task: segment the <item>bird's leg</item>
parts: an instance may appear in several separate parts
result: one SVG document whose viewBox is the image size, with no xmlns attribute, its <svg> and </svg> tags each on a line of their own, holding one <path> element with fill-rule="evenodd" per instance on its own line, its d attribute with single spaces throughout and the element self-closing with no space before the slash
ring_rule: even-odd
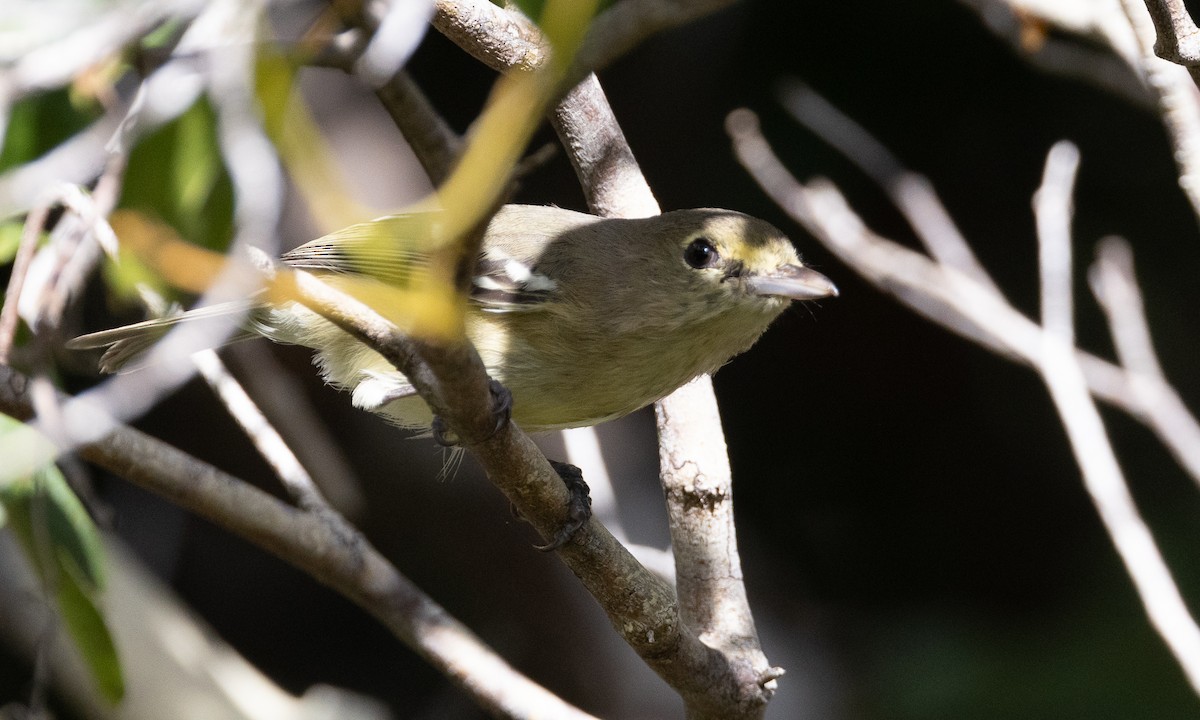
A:
<svg viewBox="0 0 1200 720">
<path fill-rule="evenodd" d="M 548 544 L 534 546 L 539 550 L 548 552 L 559 548 L 569 541 L 591 516 L 591 500 L 588 487 L 579 468 L 569 464 L 550 460 L 550 464 L 566 485 L 570 496 L 567 505 L 567 519 Z M 489 379 L 489 388 L 492 398 L 492 410 L 494 425 L 489 437 L 499 431 L 511 420 L 512 404 L 512 393 L 495 379 Z M 445 447 L 457 447 L 460 441 L 439 415 L 435 415 L 431 424 L 431 430 L 434 441 Z M 515 516 L 521 517 L 515 506 L 511 506 Z"/>
<path fill-rule="evenodd" d="M 512 405 L 512 396 L 510 391 L 495 379 L 489 378 L 489 390 L 492 400 L 492 406 L 491 411 L 494 422 L 493 429 L 484 440 L 489 439 L 502 429 L 511 419 Z M 459 439 L 447 425 L 440 415 L 435 415 L 432 420 L 431 429 L 433 440 L 444 447 L 458 447 Z"/>
<path fill-rule="evenodd" d="M 570 497 L 567 504 L 567 520 L 547 544 L 533 546 L 539 550 L 545 552 L 556 550 L 569 541 L 591 516 L 591 501 L 588 485 L 584 480 L 580 469 L 574 465 L 550 460 L 550 464 L 566 485 Z"/>
</svg>

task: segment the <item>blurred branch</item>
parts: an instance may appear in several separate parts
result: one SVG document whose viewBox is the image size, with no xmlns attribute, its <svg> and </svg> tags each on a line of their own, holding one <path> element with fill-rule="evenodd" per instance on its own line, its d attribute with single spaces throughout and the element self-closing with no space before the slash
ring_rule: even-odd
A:
<svg viewBox="0 0 1200 720">
<path fill-rule="evenodd" d="M 806 85 L 796 82 L 787 82 L 780 89 L 781 101 L 794 118 L 848 158 L 885 191 L 913 228 L 931 256 L 941 264 L 959 271 L 998 295 L 1000 291 L 978 261 L 926 177 L 907 170 L 895 156 L 866 130 Z"/>
<path fill-rule="evenodd" d="M 28 272 L 38 245 L 38 241 L 54 204 L 50 198 L 39 203 L 30 214 L 23 228 L 19 246 L 13 263 L 13 267 L 5 293 L 5 300 L 0 312 L 0 365 L 9 364 L 9 354 L 13 345 L 19 322 L 19 302 Z"/>
<path fill-rule="evenodd" d="M 973 8 L 992 31 L 1005 38 L 1036 64 L 1093 81 L 1100 86 L 1127 85 L 1119 94 L 1145 97 L 1145 87 L 1139 92 L 1133 85 L 1138 85 L 1140 54 L 1137 40 L 1121 7 L 1121 0 L 960 0 L 963 4 Z M 1089 52 L 1082 46 L 1069 50 L 1053 38 L 1054 31 L 1067 34 L 1109 50 L 1128 66 L 1128 70 L 1135 76 L 1133 84 L 1124 79 L 1098 77 L 1098 69 L 1109 67 L 1109 62 L 1100 60 L 1101 51 Z"/>
<path fill-rule="evenodd" d="M 9 106 L 29 95 L 69 85 L 78 75 L 112 57 L 168 19 L 187 23 L 204 8 L 205 3 L 198 0 L 164 0 L 137 3 L 116 3 L 101 17 L 62 37 L 24 52 L 11 63 L 0 66 L 0 139 L 4 138 Z"/>
<path fill-rule="evenodd" d="M 418 85 L 406 71 L 400 71 L 376 90 L 377 95 L 408 143 L 432 182 L 437 185 L 445 181 L 462 150 L 462 139 L 437 112 Z"/>
<path fill-rule="evenodd" d="M 1111 367 L 1074 349 L 1069 288 L 1069 206 L 1076 151 L 1069 145 L 1057 145 L 1048 161 L 1047 178 L 1037 196 L 1039 236 L 1043 244 L 1045 329 L 1019 314 L 990 285 L 870 232 L 834 186 L 824 179 L 802 185 L 783 166 L 759 130 L 757 119 L 748 109 L 732 112 L 727 124 L 738 158 L 760 185 L 785 211 L 808 229 L 834 253 L 874 285 L 890 293 L 922 315 L 989 348 L 1037 369 L 1046 379 L 1069 434 L 1089 492 L 1137 590 L 1147 614 L 1196 689 L 1200 693 L 1200 634 L 1132 501 L 1088 392 L 1122 405 L 1141 418 L 1152 414 L 1132 387 L 1128 369 L 1117 369 L 1122 382 L 1113 382 Z"/>
<path fill-rule="evenodd" d="M 1138 417 L 1149 426 L 1196 482 L 1200 485 L 1200 424 L 1188 410 L 1177 392 L 1168 382 L 1159 364 L 1153 348 L 1141 293 L 1134 274 L 1132 251 L 1127 242 L 1118 238 L 1107 238 L 1099 243 L 1096 259 L 1088 273 L 1092 291 L 1106 314 L 1118 356 L 1127 376 L 1130 389 L 1143 413 Z"/>
<path fill-rule="evenodd" d="M 1189 70 L 1157 57 L 1154 50 L 1155 34 L 1153 24 L 1141 3 L 1136 0 L 1121 0 L 1127 18 L 1134 31 L 1140 51 L 1140 68 L 1148 85 L 1157 97 L 1158 111 L 1170 138 L 1179 175 L 1179 183 L 1195 213 L 1200 219 L 1200 93 Z"/>
<path fill-rule="evenodd" d="M 1097 2 L 1090 0 L 959 0 L 979 13 L 986 27 L 1010 44 L 1020 57 L 1035 67 L 1049 73 L 1086 82 L 1137 107 L 1153 109 L 1154 97 L 1142 78 L 1137 41 L 1116 0 Z"/>
<path fill-rule="evenodd" d="M 16 654 L 43 658 L 55 695 L 73 710 L 73 716 L 95 720 L 154 720 L 181 716 L 181 697 L 192 711 L 203 707 L 203 716 L 228 720 L 311 720 L 334 717 L 344 720 L 389 720 L 392 716 L 380 701 L 326 685 L 314 685 L 297 698 L 282 689 L 219 638 L 217 633 L 196 616 L 118 540 L 106 535 L 104 546 L 106 584 L 104 592 L 105 620 L 119 648 L 128 689 L 118 707 L 100 697 L 76 650 L 61 631 L 56 633 L 31 567 L 19 553 L 14 539 L 6 533 L 0 533 L 0 637 Z M 0 717 L 12 720 L 28 716 L 7 714 L 0 707 Z M 51 717 L 35 713 L 27 719 Z"/>
<path fill-rule="evenodd" d="M 371 83 L 379 100 L 407 141 L 434 185 L 439 185 L 446 179 L 463 146 L 463 140 L 440 115 L 407 71 L 400 69 L 384 81 Z M 316 54 L 302 59 L 320 66 L 335 67 L 349 73 L 358 72 L 361 67 L 360 58 L 367 47 L 367 40 L 377 31 L 384 19 L 384 8 L 376 3 L 364 3 L 356 20 L 360 25 L 344 32 L 322 46 Z"/>
<path fill-rule="evenodd" d="M 1155 48 L 1169 52 L 1177 44 L 1172 27 L 1181 29 L 1188 44 L 1200 42 L 1195 36 L 1196 30 L 1179 0 L 965 0 L 961 1 L 979 10 L 991 28 L 1003 33 L 1014 22 L 1020 26 L 1036 23 L 1100 42 L 1128 64 L 1151 94 L 1170 138 L 1179 175 L 1179 184 L 1200 221 L 1200 95 L 1190 69 L 1160 58 Z M 1082 55 L 1070 74 L 1086 77 L 1096 75 L 1100 66 Z M 1131 88 L 1117 89 L 1117 93 L 1142 105 Z M 1111 84 L 1117 76 L 1105 73 L 1110 77 L 1101 79 L 1100 85 Z M 1170 39 L 1163 40 L 1164 28 Z"/>
<path fill-rule="evenodd" d="M 314 513 L 293 508 L 250 485 L 141 432 L 118 423 L 106 437 L 79 448 L 79 455 L 241 536 L 327 584 L 366 609 L 398 637 L 466 691 L 480 705 L 500 717 L 519 719 L 532 717 L 589 718 L 512 669 L 468 630 L 403 576 L 355 528 L 331 510 Z M 0 411 L 23 419 L 31 414 L 27 379 L 9 367 L 0 366 Z"/>
<path fill-rule="evenodd" d="M 1078 163 L 1078 151 L 1073 145 L 1060 141 L 1048 155 L 1043 182 L 1035 196 L 1034 207 L 1037 220 L 1042 294 L 1043 345 L 1037 365 L 1066 429 L 1086 487 L 1140 597 L 1150 620 L 1184 671 L 1195 692 L 1200 693 L 1200 629 L 1192 617 L 1149 530 L 1139 514 L 1075 357 L 1072 291 L 1070 217 L 1071 194 Z"/>
<path fill-rule="evenodd" d="M 1048 56 L 1053 40 L 1045 35 L 1052 28 L 1099 42 L 1127 64 L 1149 92 L 1171 140 L 1181 188 L 1200 221 L 1200 92 L 1196 91 L 1195 67 L 1176 65 L 1162 56 L 1193 56 L 1200 61 L 1200 49 L 1192 49 L 1200 40 L 1181 0 L 960 0 L 976 9 L 992 29 L 1007 37 L 1034 35 L 1032 59 L 1040 64 L 1056 64 L 1066 68 L 1068 74 L 1088 80 L 1142 106 L 1142 93 L 1121 80 L 1121 73 L 1102 71 L 1110 62 L 1081 52 L 1067 65 L 1065 55 Z M 1044 40 L 1048 51 L 1039 53 Z"/>
<path fill-rule="evenodd" d="M 282 435 L 290 440 L 287 444 L 305 467 L 310 469 L 319 490 L 342 514 L 352 519 L 364 512 L 366 502 L 359 482 L 343 449 L 327 424 L 310 402 L 299 382 L 276 358 L 267 344 L 250 342 L 234 344 L 228 351 L 234 361 L 234 366 L 250 394 Z"/>
<path fill-rule="evenodd" d="M 618 502 L 612 480 L 603 455 L 600 438 L 595 425 L 560 431 L 567 462 L 583 469 L 590 492 L 593 512 L 619 542 L 645 567 L 669 585 L 675 586 L 675 570 L 674 557 L 670 550 L 632 542 L 625 531 L 618 510 Z"/>
<path fill-rule="evenodd" d="M 207 349 L 193 355 L 192 359 L 200 374 L 248 437 L 282 482 L 289 495 L 301 509 L 312 512 L 324 512 L 329 510 L 328 504 L 316 486 L 312 478 L 286 443 L 213 350 Z"/>
</svg>

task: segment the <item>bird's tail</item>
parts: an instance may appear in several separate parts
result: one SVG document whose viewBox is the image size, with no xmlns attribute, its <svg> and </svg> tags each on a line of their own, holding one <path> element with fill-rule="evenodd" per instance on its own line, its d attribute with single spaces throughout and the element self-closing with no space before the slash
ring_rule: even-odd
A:
<svg viewBox="0 0 1200 720">
<path fill-rule="evenodd" d="M 100 371 L 107 374 L 115 373 L 145 351 L 162 337 L 172 328 L 181 323 L 230 316 L 238 313 L 249 314 L 243 326 L 248 329 L 255 324 L 254 315 L 258 314 L 260 306 L 245 300 L 238 300 L 205 307 L 80 336 L 67 342 L 66 347 L 73 350 L 102 348 L 106 349 L 99 362 Z M 242 329 L 228 342 L 249 338 L 256 334 L 247 329 Z"/>
</svg>

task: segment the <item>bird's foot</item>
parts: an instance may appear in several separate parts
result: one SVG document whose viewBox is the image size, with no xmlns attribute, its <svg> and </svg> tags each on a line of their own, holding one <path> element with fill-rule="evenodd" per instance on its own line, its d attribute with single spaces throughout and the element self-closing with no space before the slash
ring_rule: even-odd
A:
<svg viewBox="0 0 1200 720">
<path fill-rule="evenodd" d="M 565 463 L 550 461 L 551 465 L 566 485 L 570 496 L 567 505 L 567 519 L 548 543 L 534 546 L 538 550 L 545 552 L 553 551 L 565 545 L 588 520 L 591 516 L 591 500 L 587 483 L 583 479 L 582 472 L 578 467 Z"/>
<path fill-rule="evenodd" d="M 489 439 L 502 429 L 511 419 L 513 402 L 511 392 L 497 380 L 489 378 L 489 391 L 492 401 L 491 413 L 494 421 L 492 430 L 483 440 Z M 440 415 L 434 415 L 431 425 L 433 440 L 444 447 L 458 447 L 459 439 L 449 427 Z"/>
</svg>

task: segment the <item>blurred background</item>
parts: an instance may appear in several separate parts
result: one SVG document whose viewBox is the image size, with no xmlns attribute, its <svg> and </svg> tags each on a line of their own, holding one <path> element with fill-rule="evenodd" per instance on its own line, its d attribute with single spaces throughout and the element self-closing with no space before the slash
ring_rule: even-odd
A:
<svg viewBox="0 0 1200 720">
<path fill-rule="evenodd" d="M 1051 144 L 1069 138 L 1082 152 L 1074 222 L 1079 345 L 1108 358 L 1113 354 L 1102 316 L 1086 289 L 1084 270 L 1100 237 L 1116 233 L 1131 241 L 1163 370 L 1193 409 L 1200 406 L 1200 286 L 1194 279 L 1200 260 L 1196 221 L 1178 190 L 1170 148 L 1156 114 L 1081 82 L 1036 71 L 962 3 L 951 0 L 808 2 L 747 0 L 704 20 L 652 38 L 599 76 L 662 208 L 726 206 L 768 219 L 792 236 L 806 261 L 838 282 L 842 297 L 791 309 L 752 350 L 715 376 L 732 461 L 743 566 L 767 657 L 788 671 L 766 716 L 779 719 L 1200 718 L 1200 705 L 1145 615 L 1085 492 L 1055 411 L 1038 376 L 913 316 L 840 265 L 768 200 L 734 160 L 723 126 L 727 112 L 745 106 L 760 114 L 765 133 L 798 178 L 833 178 L 873 230 L 913 245 L 911 232 L 880 189 L 782 111 L 777 96 L 779 81 L 800 78 L 861 123 L 912 169 L 929 176 L 982 262 L 1018 309 L 1037 315 L 1036 249 L 1030 202 Z M 252 371 L 266 353 L 289 372 L 336 436 L 357 481 L 350 516 L 399 568 L 521 670 L 587 711 L 612 718 L 679 717 L 679 701 L 615 636 L 601 613 L 556 558 L 531 550 L 535 538 L 468 458 L 452 477 L 439 480 L 440 452 L 349 406 L 349 397 L 321 385 L 305 350 L 259 343 L 226 353 L 234 370 Z M 96 491 L 110 527 L 224 639 L 281 686 L 298 695 L 314 684 L 338 685 L 381 699 L 397 718 L 483 718 L 470 701 L 356 607 L 276 559 L 124 481 L 96 472 Z M 321 125 L 362 199 L 383 210 L 399 207 L 429 187 L 378 102 L 355 79 L 333 70 L 305 70 L 301 79 Z M 1149 433 L 1120 413 L 1105 410 L 1105 421 L 1137 499 L 1186 597 L 1200 598 L 1200 492 Z M 193 381 L 139 421 L 137 426 L 275 493 L 274 478 L 202 383 Z M 621 516 L 635 541 L 666 544 L 651 414 L 645 412 L 601 429 Z M 432 31 L 408 69 L 460 132 L 478 114 L 494 75 Z M 516 201 L 583 209 L 582 195 L 561 152 L 523 181 Z M 159 183 L 149 170 L 179 129 L 167 127 L 136 152 L 122 204 L 152 209 Z M 94 330 L 137 319 L 134 309 L 113 306 L 98 283 L 85 300 L 81 329 Z M 0 704 L 26 696 L 33 678 L 27 660 L 0 646 Z M 293 200 L 280 230 L 287 246 L 318 234 L 300 201 Z M 81 361 L 65 379 L 74 391 L 94 382 Z M 229 191 L 217 186 L 210 200 L 213 217 L 229 212 Z M 47 102 L 44 130 L 72 125 Z M 547 438 L 548 454 L 562 458 L 560 442 Z M 544 128 L 533 145 L 553 140 Z"/>
</svg>

